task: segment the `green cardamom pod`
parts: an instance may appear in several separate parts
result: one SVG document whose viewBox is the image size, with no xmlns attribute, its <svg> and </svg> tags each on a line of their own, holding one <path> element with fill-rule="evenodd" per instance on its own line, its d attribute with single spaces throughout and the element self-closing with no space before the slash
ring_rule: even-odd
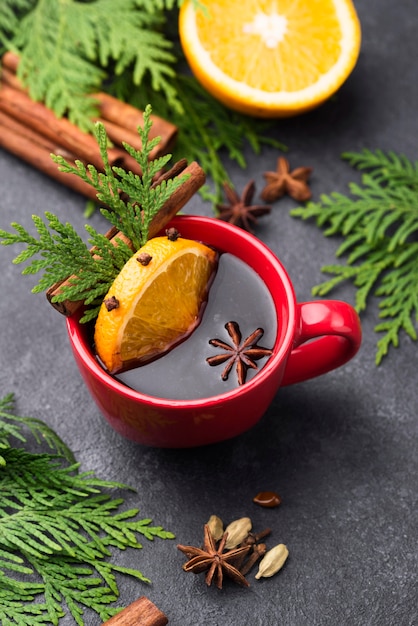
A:
<svg viewBox="0 0 418 626">
<path fill-rule="evenodd" d="M 259 569 L 254 578 L 259 579 L 262 577 L 271 577 L 280 570 L 283 566 L 287 558 L 289 553 L 287 547 L 283 544 L 279 544 L 267 552 L 261 561 L 259 565 Z"/>
<path fill-rule="evenodd" d="M 219 541 L 224 534 L 223 523 L 219 517 L 215 515 L 211 515 L 207 523 L 209 527 L 210 532 L 214 540 L 215 541 Z"/>
<path fill-rule="evenodd" d="M 229 524 L 225 530 L 225 533 L 227 533 L 227 539 L 225 545 L 226 549 L 230 549 L 234 548 L 240 544 L 248 535 L 252 527 L 252 523 L 249 517 L 244 517 L 234 521 Z"/>
</svg>

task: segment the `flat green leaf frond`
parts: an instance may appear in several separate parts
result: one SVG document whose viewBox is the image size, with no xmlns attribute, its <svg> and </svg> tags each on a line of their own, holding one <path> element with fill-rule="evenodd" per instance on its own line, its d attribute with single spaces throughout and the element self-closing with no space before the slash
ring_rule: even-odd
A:
<svg viewBox="0 0 418 626">
<path fill-rule="evenodd" d="M 32 417 L 18 416 L 14 415 L 14 394 L 9 394 L 0 399 L 0 447 L 7 448 L 12 445 L 11 437 L 22 442 L 26 442 L 25 430 L 29 431 L 35 439 L 38 444 L 44 442 L 59 456 L 65 459 L 70 463 L 74 463 L 74 458 L 73 454 L 69 448 L 62 440 L 56 432 L 52 429 L 43 421 Z"/>
<path fill-rule="evenodd" d="M 176 59 L 173 53 L 173 43 L 164 35 L 165 8 L 132 0 L 126 0 L 118 7 L 116 20 L 114 0 L 97 0 L 93 2 L 81 2 L 74 0 L 55 2 L 48 0 L 28 1 L 20 0 L 17 4 L 22 8 L 19 22 L 13 13 L 8 0 L 0 12 L 0 43 L 18 50 L 21 60 L 18 71 L 19 77 L 28 88 L 33 99 L 42 101 L 59 116 L 65 115 L 82 129 L 91 131 L 93 126 L 92 120 L 97 114 L 97 105 L 94 100 L 85 96 L 100 91 L 107 74 L 130 72 L 138 86 L 146 76 L 152 82 L 154 89 L 161 91 L 174 107 L 180 107 L 176 92 L 172 84 Z"/>
<path fill-rule="evenodd" d="M 25 565 L 24 560 L 16 555 L 12 552 L 0 549 L 0 570 L 2 573 L 7 570 L 10 571 L 17 572 L 21 574 L 32 574 L 33 570 Z M 1 574 L 0 576 L 0 586 L 1 584 Z"/>
<path fill-rule="evenodd" d="M 70 120 L 85 130 L 92 129 L 91 119 L 97 112 L 97 106 L 93 100 L 84 96 L 89 93 L 97 92 L 105 77 L 104 71 L 85 56 L 80 54 L 80 41 L 77 41 L 74 7 L 83 5 L 75 2 L 50 2 L 46 0 L 39 0 L 31 11 L 21 20 L 19 31 L 14 41 L 15 45 L 21 52 L 21 59 L 18 70 L 18 75 L 28 89 L 33 100 L 42 101 L 60 117 L 67 113 Z"/>
<path fill-rule="evenodd" d="M 418 190 L 418 161 L 412 163 L 405 155 L 400 155 L 392 151 L 387 153 L 380 150 L 372 151 L 365 149 L 361 153 L 346 152 L 341 156 L 353 166 L 360 170 L 368 170 L 371 176 L 380 184 L 387 184 L 393 186 L 403 186 Z"/>
<path fill-rule="evenodd" d="M 107 151 L 108 139 L 104 125 L 100 122 L 96 123 L 94 132 L 103 162 L 103 172 L 98 172 L 93 165 L 86 166 L 79 161 L 74 165 L 68 163 L 62 156 L 53 156 L 55 162 L 59 164 L 60 170 L 77 175 L 95 189 L 99 200 L 110 208 L 101 208 L 102 215 L 132 242 L 134 249 L 139 249 L 148 240 L 149 225 L 155 215 L 176 189 L 184 182 L 185 178 L 181 177 L 155 185 L 153 182 L 155 177 L 169 162 L 171 155 L 166 155 L 153 159 L 150 155 L 160 141 L 158 137 L 150 139 L 149 135 L 152 124 L 151 116 L 152 110 L 151 105 L 146 105 L 143 116 L 143 127 L 139 126 L 138 131 L 142 144 L 142 150 L 137 150 L 128 144 L 124 144 L 125 149 L 138 163 L 142 172 L 141 176 L 110 164 Z M 65 298 L 73 299 L 73 291 L 65 291 Z M 99 248 L 105 252 L 106 245 L 103 238 Z"/>
<path fill-rule="evenodd" d="M 62 223 L 53 213 L 45 212 L 45 219 L 33 215 L 33 221 L 39 237 L 35 237 L 18 224 L 11 224 L 17 233 L 0 232 L 0 241 L 1 245 L 26 244 L 26 248 L 15 257 L 14 263 L 30 262 L 21 273 L 28 275 L 43 272 L 41 277 L 32 290 L 35 293 L 47 290 L 56 283 L 67 279 L 69 275 L 74 277 L 53 300 L 57 302 L 68 299 L 76 301 L 88 299 L 88 305 L 97 298 L 106 294 L 110 285 L 132 254 L 130 248 L 120 240 L 118 247 L 111 244 L 105 236 L 98 233 L 87 224 L 86 229 L 90 236 L 89 243 L 96 247 L 99 260 L 92 257 L 88 246 L 69 223 Z"/>
<path fill-rule="evenodd" d="M 3 48 L 16 34 L 19 31 L 21 18 L 35 6 L 37 0 L 3 0 L 0 4 L 0 44 L 1 50 L 3 53 Z"/>
<path fill-rule="evenodd" d="M 404 332 L 413 340 L 417 340 L 418 302 L 418 244 L 416 240 L 418 229 L 418 162 L 413 163 L 401 154 L 365 151 L 358 153 L 347 153 L 342 156 L 358 169 L 368 171 L 362 176 L 361 184 L 353 183 L 349 186 L 350 195 L 335 193 L 321 197 L 321 202 L 308 204 L 291 211 L 291 215 L 306 220 L 311 219 L 322 229 L 325 236 L 338 236 L 343 239 L 336 252 L 338 257 L 346 256 L 346 265 L 329 265 L 321 269 L 333 277 L 314 287 L 313 294 L 324 296 L 346 280 L 351 281 L 356 289 L 356 307 L 359 312 L 366 309 L 370 295 L 375 294 L 379 299 L 379 317 L 384 320 L 375 327 L 376 332 L 385 333 L 377 343 L 376 363 L 380 363 L 391 346 L 398 347 L 400 334 Z"/>
<path fill-rule="evenodd" d="M 9 446 L 2 450 L 7 463 L 0 469 L 0 624 L 56 624 L 69 611 L 77 624 L 84 625 L 84 613 L 87 608 L 96 613 L 101 623 L 114 615 L 119 610 L 113 605 L 120 594 L 116 574 L 127 575 L 147 584 L 150 580 L 139 570 L 124 567 L 112 562 L 113 549 L 142 548 L 139 537 L 168 539 L 175 537 L 160 526 L 151 526 L 151 519 L 138 519 L 138 509 L 122 510 L 123 498 L 111 496 L 112 489 L 128 489 L 123 484 L 98 478 L 91 472 L 80 472 L 78 463 L 69 463 L 60 456 L 45 453 L 35 454 Z M 8 420 L 13 410 L 13 394 L 7 394 L 0 402 L 0 426 L 5 414 Z M 50 431 L 38 425 L 34 432 Z M 26 418 L 14 416 L 18 423 Z"/>
<path fill-rule="evenodd" d="M 14 591 L 10 590 L 6 590 L 2 593 L 0 588 L 0 623 L 4 626 L 26 626 L 47 625 L 49 626 L 58 624 L 58 620 L 66 614 L 62 610 L 56 615 L 52 621 L 52 614 L 48 611 L 46 604 L 42 603 L 27 604 L 32 599 L 29 597 L 22 597 L 16 596 Z"/>
<path fill-rule="evenodd" d="M 384 276 L 379 287 L 376 291 L 376 295 L 382 297 L 379 306 L 379 316 L 383 321 L 376 326 L 376 331 L 386 333 L 378 342 L 377 362 L 380 362 L 387 353 L 390 345 L 399 346 L 399 332 L 403 331 L 413 340 L 417 339 L 417 329 L 413 322 L 418 322 L 418 265 L 417 260 L 418 245 L 414 243 L 415 256 L 405 263 L 393 268 L 391 272 Z"/>
</svg>

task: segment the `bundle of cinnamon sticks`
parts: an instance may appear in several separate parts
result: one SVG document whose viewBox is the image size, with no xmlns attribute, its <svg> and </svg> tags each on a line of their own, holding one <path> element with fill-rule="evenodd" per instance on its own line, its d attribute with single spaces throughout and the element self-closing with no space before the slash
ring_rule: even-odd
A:
<svg viewBox="0 0 418 626">
<path fill-rule="evenodd" d="M 2 56 L 0 86 L 0 146 L 56 180 L 91 199 L 96 200 L 96 191 L 76 175 L 60 172 L 50 153 L 63 156 L 71 165 L 77 159 L 87 164 L 92 163 L 100 172 L 103 166 L 97 142 L 92 135 L 84 132 L 65 118 L 59 118 L 42 103 L 33 101 L 21 84 L 16 74 L 19 61 L 19 57 L 10 51 Z M 141 174 L 139 164 L 123 149 L 122 142 L 126 142 L 138 150 L 142 148 L 137 128 L 143 125 L 143 112 L 107 94 L 101 92 L 91 96 L 97 102 L 99 114 L 97 120 L 102 122 L 113 145 L 108 151 L 110 165 L 118 165 L 137 174 Z M 160 141 L 150 158 L 169 153 L 177 136 L 178 129 L 175 125 L 157 116 L 151 115 L 152 125 L 149 138 L 160 137 Z"/>
</svg>

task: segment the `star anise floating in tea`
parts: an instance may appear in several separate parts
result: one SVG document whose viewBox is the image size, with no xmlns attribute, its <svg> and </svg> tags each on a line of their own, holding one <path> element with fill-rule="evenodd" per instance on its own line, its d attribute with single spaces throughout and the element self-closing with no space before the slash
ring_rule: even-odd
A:
<svg viewBox="0 0 418 626">
<path fill-rule="evenodd" d="M 220 339 L 214 338 L 208 342 L 213 346 L 222 349 L 222 353 L 207 358 L 206 361 L 211 366 L 217 366 L 226 363 L 221 375 L 222 380 L 227 380 L 232 367 L 236 364 L 236 371 L 239 385 L 243 385 L 246 380 L 248 368 L 257 369 L 256 361 L 272 354 L 272 350 L 259 346 L 258 342 L 264 334 L 263 328 L 258 328 L 243 341 L 241 332 L 238 323 L 234 321 L 229 321 L 224 325 L 232 341 L 231 345 Z"/>
<path fill-rule="evenodd" d="M 223 185 L 226 198 L 228 204 L 217 204 L 216 207 L 219 212 L 218 218 L 222 220 L 241 227 L 250 232 L 253 232 L 252 226 L 257 224 L 257 218 L 267 214 L 271 211 L 271 207 L 267 205 L 251 205 L 255 190 L 255 184 L 252 179 L 245 187 L 240 197 L 234 189 L 226 182 Z"/>
<path fill-rule="evenodd" d="M 310 199 L 312 194 L 308 184 L 307 184 L 312 171 L 312 167 L 300 167 L 290 171 L 289 161 L 283 157 L 279 157 L 277 161 L 277 168 L 275 172 L 271 171 L 267 171 L 263 175 L 266 181 L 266 185 L 260 194 L 262 199 L 266 202 L 273 202 L 278 199 L 287 194 L 297 201 L 304 202 Z"/>
<path fill-rule="evenodd" d="M 249 586 L 248 582 L 243 575 L 234 565 L 234 561 L 238 559 L 249 552 L 251 548 L 247 545 L 224 552 L 225 545 L 227 538 L 227 532 L 222 537 L 217 547 L 215 541 L 210 531 L 208 524 L 204 525 L 204 543 L 202 548 L 190 546 L 178 545 L 178 549 L 189 559 L 183 566 L 183 571 L 197 574 L 207 571 L 205 579 L 209 587 L 213 581 L 220 590 L 222 587 L 224 575 L 228 576 L 235 582 L 244 586 Z"/>
</svg>

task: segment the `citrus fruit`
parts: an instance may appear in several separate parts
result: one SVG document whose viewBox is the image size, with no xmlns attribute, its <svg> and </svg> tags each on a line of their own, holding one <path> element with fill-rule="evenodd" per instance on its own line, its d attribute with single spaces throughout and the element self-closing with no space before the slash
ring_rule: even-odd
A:
<svg viewBox="0 0 418 626">
<path fill-rule="evenodd" d="M 198 324 L 202 305 L 206 301 L 209 283 L 216 265 L 217 255 L 214 250 L 198 242 L 181 238 L 173 241 L 165 237 L 157 237 L 150 240 L 135 254 L 130 258 L 112 284 L 99 311 L 95 326 L 94 342 L 97 354 L 109 372 L 113 374 L 160 356 L 191 333 Z"/>
<path fill-rule="evenodd" d="M 250 115 L 262 117 L 282 117 L 298 114 L 318 106 L 338 90 L 354 68 L 360 51 L 361 33 L 359 21 L 352 0 L 203 0 L 197 5 L 191 0 L 184 0 L 179 17 L 179 34 L 184 53 L 192 71 L 200 83 L 216 98 L 231 108 Z"/>
</svg>

